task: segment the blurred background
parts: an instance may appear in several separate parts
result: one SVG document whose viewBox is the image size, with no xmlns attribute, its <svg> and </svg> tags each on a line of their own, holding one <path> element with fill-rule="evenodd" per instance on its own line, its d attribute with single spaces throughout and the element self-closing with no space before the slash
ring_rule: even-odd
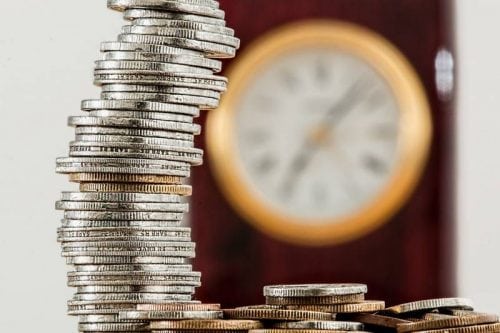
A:
<svg viewBox="0 0 500 333">
<path fill-rule="evenodd" d="M 191 222 L 198 249 L 195 264 L 203 273 L 203 285 L 198 295 L 202 300 L 233 305 L 260 302 L 262 284 L 289 282 L 353 281 L 369 283 L 370 298 L 386 298 L 390 304 L 417 298 L 458 295 L 473 298 L 479 310 L 500 312 L 500 270 L 496 264 L 500 252 L 496 171 L 500 166 L 496 143 L 500 140 L 497 85 L 500 74 L 496 64 L 500 56 L 496 35 L 500 28 L 500 2 L 493 0 L 458 1 L 412 0 L 221 0 L 229 24 L 243 41 L 240 57 L 228 63 L 232 84 L 221 109 L 209 116 L 205 135 L 198 142 L 207 149 L 206 165 L 194 172 Z M 0 37 L 0 128 L 2 153 L 0 175 L 0 216 L 2 223 L 0 242 L 0 329 L 73 330 L 74 321 L 64 314 L 72 291 L 66 287 L 66 271 L 55 236 L 61 215 L 52 208 L 61 190 L 72 188 L 65 178 L 54 173 L 54 158 L 64 155 L 72 135 L 65 118 L 79 112 L 80 99 L 95 97 L 99 92 L 92 85 L 92 71 L 101 41 L 114 39 L 122 24 L 119 14 L 106 10 L 103 1 L 84 2 L 26 0 L 5 4 Z M 316 24 L 315 19 L 342 20 L 350 25 Z M 281 28 L 305 20 L 310 22 L 292 30 Z M 342 116 L 343 125 L 332 129 L 331 122 Z"/>
</svg>

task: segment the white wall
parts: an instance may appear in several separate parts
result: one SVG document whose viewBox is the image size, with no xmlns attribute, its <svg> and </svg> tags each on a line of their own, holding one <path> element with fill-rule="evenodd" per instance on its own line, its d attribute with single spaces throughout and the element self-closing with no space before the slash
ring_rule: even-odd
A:
<svg viewBox="0 0 500 333">
<path fill-rule="evenodd" d="M 16 1 L 2 1 L 2 16 L 0 23 L 0 226 L 0 332 L 36 330 L 40 332 L 77 332 L 76 320 L 66 316 L 66 302 L 73 293 L 66 285 L 66 267 L 60 255 L 60 247 L 56 242 L 56 230 L 62 215 L 54 210 L 54 204 L 63 189 L 74 189 L 63 176 L 54 174 L 55 157 L 66 154 L 73 132 L 66 125 L 66 116 L 79 113 L 80 99 L 98 97 L 98 90 L 92 86 L 93 61 L 99 56 L 99 42 L 108 39 L 114 39 L 121 25 L 120 14 L 106 10 L 105 1 L 31 0 Z"/>
<path fill-rule="evenodd" d="M 25 331 L 36 328 L 40 332 L 76 332 L 75 320 L 65 315 L 65 304 L 73 292 L 66 286 L 66 271 L 55 234 L 61 214 L 52 209 L 61 189 L 71 189 L 65 178 L 54 174 L 54 158 L 67 152 L 67 144 L 73 133 L 65 124 L 68 114 L 78 114 L 80 99 L 98 96 L 98 90 L 91 85 L 93 62 L 98 55 L 99 42 L 116 36 L 120 26 L 120 16 L 105 9 L 105 1 L 24 0 L 3 2 L 0 24 L 0 163 L 0 307 L 0 332 L 6 332 L 13 329 Z M 459 4 L 459 28 L 461 80 L 459 197 L 460 249 L 459 271 L 461 295 L 473 297 L 482 308 L 500 313 L 499 291 L 500 269 L 497 262 L 500 244 L 496 239 L 500 233 L 500 203 L 496 200 L 499 187 L 500 154 L 496 145 L 500 140 L 500 95 L 496 93 L 500 80 L 500 70 L 496 64 L 500 58 L 500 48 L 497 34 L 500 29 L 500 0 L 461 0 Z"/>
<path fill-rule="evenodd" d="M 481 308 L 500 312 L 500 201 L 499 197 L 500 185 L 500 82 L 500 41 L 498 37 L 500 32 L 500 0 L 461 0 L 457 9 L 457 28 L 460 77 L 458 131 L 458 191 L 457 214 L 459 219 L 458 248 L 459 259 L 458 264 L 458 283 L 461 294 L 473 298 Z"/>
</svg>

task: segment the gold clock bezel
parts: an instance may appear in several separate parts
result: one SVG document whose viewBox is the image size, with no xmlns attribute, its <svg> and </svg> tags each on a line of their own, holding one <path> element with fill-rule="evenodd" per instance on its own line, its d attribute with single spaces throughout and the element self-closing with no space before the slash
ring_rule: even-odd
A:
<svg viewBox="0 0 500 333">
<path fill-rule="evenodd" d="M 390 219 L 408 199 L 423 171 L 431 143 L 432 131 L 431 112 L 424 88 L 417 74 L 407 59 L 399 50 L 383 37 L 365 28 L 353 24 L 335 21 L 314 20 L 297 23 L 277 29 L 253 43 L 244 54 L 240 55 L 228 72 L 230 88 L 222 100 L 220 108 L 211 112 L 208 117 L 206 131 L 207 146 L 213 171 L 223 193 L 239 214 L 259 230 L 275 238 L 296 244 L 312 246 L 321 246 L 341 243 L 356 239 L 373 231 Z M 351 53 L 370 64 L 388 82 L 399 105 L 400 119 L 399 158 L 392 177 L 377 197 L 367 205 L 351 215 L 339 218 L 325 219 L 304 219 L 291 216 L 269 205 L 245 178 L 241 163 L 238 157 L 234 123 L 237 104 L 247 85 L 252 81 L 258 70 L 283 55 L 298 49 L 318 46 L 324 48 L 329 47 Z"/>
</svg>

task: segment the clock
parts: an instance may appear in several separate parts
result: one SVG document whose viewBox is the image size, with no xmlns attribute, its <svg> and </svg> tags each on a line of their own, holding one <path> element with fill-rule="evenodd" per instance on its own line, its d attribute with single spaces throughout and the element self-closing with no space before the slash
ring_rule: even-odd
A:
<svg viewBox="0 0 500 333">
<path fill-rule="evenodd" d="M 233 64 L 228 73 L 230 87 L 219 108 L 208 116 L 206 141 L 214 175 L 226 199 L 242 217 L 257 229 L 281 241 L 310 246 L 322 246 L 351 241 L 374 231 L 391 218 L 409 198 L 419 180 L 429 152 L 432 129 L 430 106 L 421 81 L 407 59 L 387 40 L 373 31 L 351 23 L 321 20 L 298 21 L 274 30 L 254 42 Z"/>
</svg>

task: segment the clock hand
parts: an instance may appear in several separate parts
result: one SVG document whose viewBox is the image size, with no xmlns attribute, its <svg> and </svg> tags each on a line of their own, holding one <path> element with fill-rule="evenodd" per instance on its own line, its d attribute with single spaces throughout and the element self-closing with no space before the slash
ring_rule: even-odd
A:
<svg viewBox="0 0 500 333">
<path fill-rule="evenodd" d="M 325 119 L 330 126 L 333 126 L 342 120 L 353 108 L 360 101 L 359 94 L 362 90 L 363 81 L 361 79 L 357 79 L 346 91 L 341 98 L 328 112 Z"/>
<path fill-rule="evenodd" d="M 294 190 L 298 177 L 307 167 L 310 163 L 314 154 L 320 146 L 315 138 L 317 137 L 314 133 L 319 133 L 322 138 L 326 136 L 323 134 L 330 132 L 333 127 L 340 122 L 359 101 L 357 97 L 362 87 L 363 82 L 361 79 L 357 79 L 346 91 L 341 98 L 328 112 L 325 120 L 321 123 L 320 131 L 316 130 L 312 132 L 312 135 L 308 135 L 304 143 L 296 156 L 292 161 L 286 179 L 282 188 L 282 192 L 287 195 L 290 195 Z"/>
<path fill-rule="evenodd" d="M 296 181 L 300 173 L 302 173 L 307 167 L 312 159 L 313 154 L 316 150 L 310 141 L 311 140 L 306 140 L 304 144 L 290 165 L 284 184 L 282 188 L 282 193 L 288 196 L 293 193 L 294 189 L 295 189 Z"/>
</svg>

